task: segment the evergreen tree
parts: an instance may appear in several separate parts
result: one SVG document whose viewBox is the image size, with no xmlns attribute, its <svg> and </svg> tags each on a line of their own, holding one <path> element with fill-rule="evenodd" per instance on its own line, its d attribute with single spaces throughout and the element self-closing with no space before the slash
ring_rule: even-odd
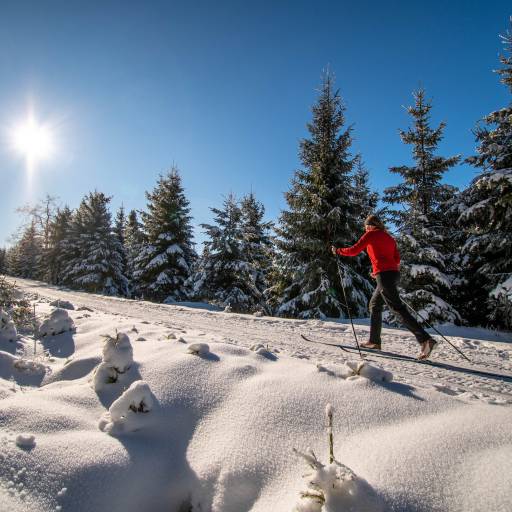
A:
<svg viewBox="0 0 512 512">
<path fill-rule="evenodd" d="M 273 243 L 270 235 L 270 231 L 273 226 L 272 222 L 266 222 L 263 220 L 265 213 L 265 209 L 262 203 L 257 200 L 252 192 L 244 197 L 243 197 L 240 205 L 241 215 L 241 254 L 246 260 L 248 265 L 250 278 L 253 285 L 252 289 L 258 292 L 250 298 L 252 303 L 250 310 L 260 310 L 269 312 L 264 293 L 268 286 L 268 274 L 272 265 L 273 249 Z"/>
<path fill-rule="evenodd" d="M 361 234 L 360 206 L 355 204 L 354 173 L 356 158 L 351 156 L 350 151 L 352 141 L 351 128 L 345 128 L 345 108 L 339 93 L 334 90 L 333 76 L 328 72 L 324 76 L 318 100 L 312 109 L 313 120 L 307 125 L 311 138 L 301 140 L 299 155 L 305 169 L 296 171 L 291 188 L 285 195 L 289 209 L 283 212 L 277 230 L 277 244 L 279 260 L 273 275 L 274 281 L 269 293 L 277 314 L 283 316 L 308 318 L 345 317 L 347 312 L 344 302 L 336 261 L 329 249 L 330 245 L 351 246 Z M 345 274 L 344 281 L 352 314 L 363 315 L 367 312 L 367 301 L 372 288 L 367 279 L 356 271 L 360 263 L 359 258 L 351 258 L 344 261 L 354 272 Z"/>
<path fill-rule="evenodd" d="M 355 217 L 360 223 L 361 230 L 363 230 L 364 224 L 364 219 L 371 213 L 380 214 L 377 211 L 378 200 L 379 198 L 378 193 L 371 190 L 369 184 L 369 174 L 364 164 L 360 155 L 357 155 L 355 161 L 355 170 L 353 179 L 354 183 L 353 203 L 356 208 Z"/>
<path fill-rule="evenodd" d="M 187 299 L 188 293 L 186 282 L 191 272 L 191 267 L 196 257 L 192 241 L 192 230 L 189 203 L 185 195 L 178 169 L 174 166 L 165 176 L 161 176 L 154 190 L 146 195 L 148 200 L 147 211 L 142 213 L 142 219 L 146 238 L 146 242 L 135 262 L 134 278 L 140 291 L 145 298 L 157 301 L 175 301 Z"/>
<path fill-rule="evenodd" d="M 204 251 L 199 266 L 199 270 L 194 279 L 194 297 L 207 300 L 236 312 L 249 312 L 261 308 L 263 303 L 262 290 L 257 287 L 258 276 L 254 275 L 254 267 L 247 259 L 246 249 L 254 236 L 265 236 L 264 229 L 260 226 L 252 233 L 246 232 L 246 238 L 242 227 L 243 218 L 242 211 L 234 195 L 230 194 L 224 201 L 222 209 L 210 208 L 214 215 L 214 224 L 201 224 L 209 238 L 204 244 Z M 246 201 L 246 210 L 245 226 L 259 224 L 262 220 L 256 220 L 262 213 L 261 208 L 254 199 Z M 250 222 L 248 217 L 254 215 L 255 211 L 249 212 L 255 206 L 258 212 Z"/>
<path fill-rule="evenodd" d="M 5 274 L 7 271 L 7 250 L 4 248 L 0 248 L 0 274 Z"/>
<path fill-rule="evenodd" d="M 109 295 L 125 295 L 127 290 L 127 280 L 122 271 L 121 245 L 111 226 L 111 215 L 108 209 L 108 205 L 111 199 L 102 193 L 96 191 L 88 194 L 82 201 L 75 213 L 70 226 L 70 234 L 66 241 L 70 251 L 68 261 L 63 273 L 63 281 L 73 287 L 96 293 L 103 293 Z"/>
<path fill-rule="evenodd" d="M 28 226 L 24 230 L 15 248 L 11 253 L 10 264 L 11 270 L 13 275 L 20 277 L 32 279 L 39 279 L 41 276 L 41 268 L 42 246 L 41 239 L 36 228 L 36 224 L 33 219 Z"/>
<path fill-rule="evenodd" d="M 481 324 L 490 323 L 498 327 L 512 328 L 512 101 L 507 106 L 487 115 L 476 131 L 477 155 L 468 158 L 468 162 L 481 169 L 481 172 L 461 195 L 456 209 L 460 214 L 458 222 L 467 234 L 467 239 L 461 251 L 461 263 L 464 269 L 463 280 L 466 286 L 466 314 L 472 323 Z M 512 32 L 508 31 L 502 38 L 506 54 L 499 57 L 503 67 L 496 72 L 501 76 L 500 80 L 512 94 Z"/>
<path fill-rule="evenodd" d="M 143 247 L 144 241 L 144 234 L 135 210 L 131 210 L 128 215 L 125 232 L 126 269 L 126 274 L 130 284 L 130 295 L 138 295 L 139 291 L 136 282 L 134 278 L 135 262 Z"/>
<path fill-rule="evenodd" d="M 121 205 L 117 212 L 114 225 L 114 232 L 116 235 L 120 245 L 120 249 L 123 275 L 127 276 L 127 266 L 126 233 L 127 221 L 125 213 L 124 207 L 125 206 Z"/>
<path fill-rule="evenodd" d="M 453 188 L 441 183 L 443 175 L 447 170 L 459 162 L 459 155 L 447 158 L 434 154 L 442 138 L 445 125 L 443 121 L 436 129 L 430 126 L 431 103 L 425 99 L 425 91 L 421 89 L 414 93 L 415 104 L 407 109 L 413 120 L 413 126 L 406 131 L 400 130 L 400 137 L 404 143 L 412 146 L 413 166 L 391 167 L 390 171 L 401 176 L 403 181 L 397 185 L 386 189 L 384 201 L 401 207 L 391 211 L 391 216 L 400 233 L 398 239 L 402 261 L 401 283 L 406 293 L 405 298 L 429 322 L 460 322 L 460 316 L 456 309 L 447 302 L 451 281 L 446 272 L 449 255 L 442 253 L 445 246 L 442 221 L 439 214 L 441 205 L 453 195 Z"/>
<path fill-rule="evenodd" d="M 71 223 L 73 214 L 69 207 L 65 206 L 64 208 L 58 209 L 54 219 L 51 223 L 49 231 L 49 241 L 47 250 L 45 255 L 46 265 L 46 277 L 51 284 L 63 284 L 63 273 L 72 255 L 72 251 L 69 238 L 70 236 Z"/>
</svg>

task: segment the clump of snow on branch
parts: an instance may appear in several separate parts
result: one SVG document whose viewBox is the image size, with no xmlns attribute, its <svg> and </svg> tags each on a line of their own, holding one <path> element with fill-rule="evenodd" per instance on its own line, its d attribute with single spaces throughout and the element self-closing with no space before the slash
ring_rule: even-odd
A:
<svg viewBox="0 0 512 512">
<path fill-rule="evenodd" d="M 348 370 L 348 379 L 362 377 L 375 382 L 390 382 L 394 379 L 392 373 L 377 366 L 372 365 L 365 361 L 347 361 L 345 365 L 345 369 Z"/>
<path fill-rule="evenodd" d="M 44 320 L 39 329 L 39 333 L 41 337 L 49 336 L 53 336 L 74 330 L 75 327 L 73 321 L 66 310 L 61 308 L 57 308 L 51 312 L 50 317 Z"/>
<path fill-rule="evenodd" d="M 50 306 L 52 306 L 58 308 L 70 310 L 74 310 L 75 308 L 73 304 L 69 301 L 60 299 L 58 299 L 51 302 L 50 301 Z"/>
<path fill-rule="evenodd" d="M 202 356 L 207 355 L 209 352 L 209 345 L 205 343 L 193 343 L 195 344 L 190 344 L 187 348 L 187 353 Z"/>
<path fill-rule="evenodd" d="M 112 404 L 107 412 L 101 418 L 99 424 L 100 430 L 115 435 L 138 430 L 147 425 L 149 421 L 149 414 L 152 410 L 154 406 L 154 398 L 149 386 L 145 381 L 141 380 L 132 383 L 130 387 L 116 400 Z"/>
<path fill-rule="evenodd" d="M 17 333 L 15 325 L 10 316 L 7 312 L 0 308 L 0 342 L 4 341 L 11 342 L 15 341 L 17 337 Z"/>
<path fill-rule="evenodd" d="M 35 445 L 35 436 L 31 434 L 23 433 L 18 435 L 17 436 L 15 441 L 17 446 L 23 448 L 33 448 Z"/>
<path fill-rule="evenodd" d="M 303 476 L 307 484 L 307 489 L 300 493 L 300 499 L 294 507 L 292 512 L 382 512 L 384 508 L 381 500 L 367 481 L 355 474 L 351 469 L 335 460 L 333 450 L 333 408 L 329 403 L 325 411 L 327 422 L 327 429 L 330 453 L 330 463 L 326 465 L 321 462 L 309 447 L 304 453 L 294 449 L 294 452 L 305 460 L 309 468 L 309 472 Z"/>
</svg>

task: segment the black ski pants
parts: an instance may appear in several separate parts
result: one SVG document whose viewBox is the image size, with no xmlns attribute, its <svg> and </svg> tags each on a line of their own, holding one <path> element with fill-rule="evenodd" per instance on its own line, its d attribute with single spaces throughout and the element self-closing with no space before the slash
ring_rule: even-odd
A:
<svg viewBox="0 0 512 512">
<path fill-rule="evenodd" d="M 370 342 L 381 344 L 382 314 L 384 304 L 386 304 L 399 321 L 415 335 L 418 343 L 422 343 L 430 339 L 430 335 L 426 332 L 408 310 L 406 306 L 399 297 L 398 285 L 400 274 L 398 271 L 384 271 L 376 274 L 377 286 L 369 302 L 369 307 L 371 320 L 370 337 Z"/>
</svg>

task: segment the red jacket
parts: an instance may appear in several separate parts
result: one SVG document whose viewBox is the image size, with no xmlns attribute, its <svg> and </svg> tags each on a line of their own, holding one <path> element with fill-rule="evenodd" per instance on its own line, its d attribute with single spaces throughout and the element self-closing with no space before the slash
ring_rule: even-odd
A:
<svg viewBox="0 0 512 512">
<path fill-rule="evenodd" d="M 366 249 L 371 262 L 373 271 L 372 276 L 384 271 L 399 271 L 400 255 L 394 238 L 386 231 L 372 227 L 362 236 L 358 242 L 351 247 L 347 248 L 340 248 L 336 250 L 337 254 L 345 256 L 355 256 Z"/>
</svg>

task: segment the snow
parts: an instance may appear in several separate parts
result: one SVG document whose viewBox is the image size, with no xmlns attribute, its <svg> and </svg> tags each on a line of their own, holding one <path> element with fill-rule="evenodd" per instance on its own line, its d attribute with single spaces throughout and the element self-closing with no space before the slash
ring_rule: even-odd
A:
<svg viewBox="0 0 512 512">
<path fill-rule="evenodd" d="M 17 446 L 23 448 L 31 448 L 35 446 L 35 436 L 31 434 L 22 433 L 24 434 L 18 434 L 15 441 Z"/>
<path fill-rule="evenodd" d="M 13 321 L 7 312 L 0 308 L 0 343 L 5 342 L 14 342 L 17 338 L 17 331 Z"/>
<path fill-rule="evenodd" d="M 210 349 L 209 345 L 205 343 L 196 343 L 189 345 L 187 348 L 187 353 L 202 356 L 206 355 L 209 353 Z"/>
<path fill-rule="evenodd" d="M 61 297 L 94 310 L 85 316 L 79 311 L 69 312 L 76 326 L 72 355 L 45 360 L 41 373 L 33 375 L 11 370 L 20 357 L 0 352 L 0 509 L 12 512 L 48 512 L 60 509 L 76 512 L 200 511 L 228 512 L 280 510 L 323 511 L 457 512 L 508 511 L 512 496 L 512 447 L 509 440 L 512 415 L 512 346 L 510 334 L 450 326 L 441 328 L 455 345 L 470 355 L 473 367 L 489 374 L 473 375 L 450 346 L 442 343 L 429 364 L 392 360 L 371 353 L 361 367 L 355 350 L 350 355 L 335 347 L 306 342 L 299 337 L 301 333 L 325 343 L 353 344 L 350 324 L 339 321 L 292 320 L 187 308 L 181 304 L 165 305 L 60 290 L 26 280 L 27 290 L 49 299 Z M 133 362 L 115 382 L 97 390 L 89 383 L 103 366 L 114 368 L 101 359 L 105 343 L 103 333 L 120 333 L 137 332 L 145 341 L 133 341 Z M 418 346 L 408 331 L 384 328 L 382 338 L 384 351 L 415 356 Z M 310 482 L 315 481 L 326 499 L 324 508 L 300 498 L 300 491 L 311 490 Z M 328 403 L 333 414 L 334 462 L 329 464 L 325 416 Z M 294 447 L 311 456 L 308 446 L 318 457 L 319 464 L 304 481 L 304 459 L 293 454 Z M 37 442 L 33 449 L 20 449 L 15 442 L 18 434 L 34 435 Z M 192 357 L 186 350 L 209 340 L 207 357 Z M 362 338 L 368 335 L 368 322 L 356 320 L 356 332 Z M 271 346 L 273 358 L 260 356 L 259 349 Z M 33 339 L 22 336 L 19 341 L 28 351 Z M 48 303 L 40 303 L 37 311 L 51 312 Z"/>
<path fill-rule="evenodd" d="M 58 308 L 52 311 L 47 319 L 43 321 L 39 329 L 40 336 L 55 336 L 74 330 L 74 324 L 66 309 Z"/>
<path fill-rule="evenodd" d="M 115 337 L 109 336 L 106 337 L 102 352 L 103 354 L 103 361 L 113 368 L 119 373 L 123 373 L 127 371 L 133 363 L 133 349 L 128 335 L 124 333 L 118 332 Z"/>
<path fill-rule="evenodd" d="M 53 307 L 60 308 L 70 310 L 75 310 L 74 306 L 71 302 L 64 300 L 63 300 L 58 299 L 51 302 L 50 301 L 50 306 L 55 306 Z"/>
<path fill-rule="evenodd" d="M 100 420 L 99 425 L 100 430 L 115 435 L 139 430 L 148 424 L 148 418 L 147 414 L 151 412 L 154 402 L 153 396 L 148 384 L 141 379 L 132 383 L 128 389 L 116 400 L 112 404 L 107 413 L 104 414 Z"/>
</svg>

